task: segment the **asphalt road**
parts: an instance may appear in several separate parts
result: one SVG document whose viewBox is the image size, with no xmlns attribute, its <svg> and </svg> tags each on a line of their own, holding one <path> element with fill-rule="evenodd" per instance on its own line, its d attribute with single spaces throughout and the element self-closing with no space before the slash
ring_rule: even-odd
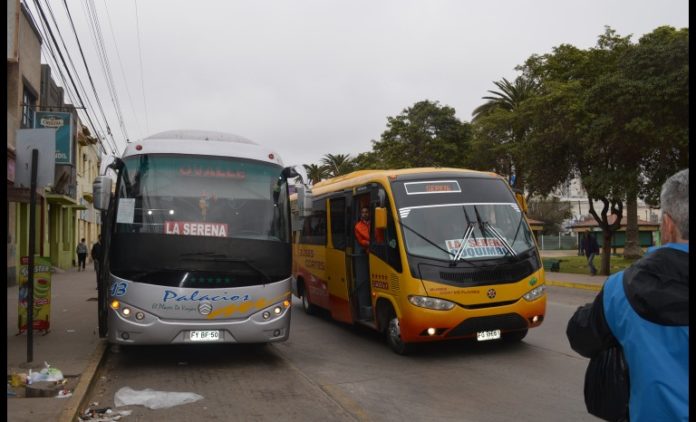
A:
<svg viewBox="0 0 696 422">
<path fill-rule="evenodd" d="M 127 406 L 134 411 L 124 420 L 133 421 L 168 420 L 172 421 L 209 420 L 231 421 L 278 420 L 323 421 L 327 420 L 426 421 L 534 421 L 542 420 L 595 421 L 585 411 L 583 399 L 583 381 L 587 360 L 572 352 L 565 337 L 567 319 L 578 306 L 592 299 L 596 293 L 550 286 L 547 313 L 544 323 L 518 344 L 462 341 L 425 345 L 409 356 L 397 356 L 389 350 L 379 335 L 365 328 L 337 323 L 324 316 L 306 316 L 298 302 L 294 302 L 290 340 L 265 346 L 229 345 L 137 347 L 112 349 L 89 397 L 101 407 L 113 407 L 115 391 L 125 386 L 138 390 L 149 388 L 161 391 L 198 393 L 204 400 L 165 409 L 152 410 L 141 406 Z"/>
</svg>

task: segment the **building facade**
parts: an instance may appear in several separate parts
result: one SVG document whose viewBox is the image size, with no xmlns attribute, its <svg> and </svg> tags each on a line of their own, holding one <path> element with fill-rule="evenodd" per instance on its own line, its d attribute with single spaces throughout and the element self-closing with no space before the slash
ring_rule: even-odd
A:
<svg viewBox="0 0 696 422">
<path fill-rule="evenodd" d="M 92 208 L 91 185 L 99 170 L 101 157 L 97 148 L 98 140 L 80 123 L 75 107 L 64 102 L 64 90 L 54 82 L 49 65 L 41 64 L 41 52 L 42 40 L 29 11 L 17 0 L 9 0 L 8 5 L 7 152 L 7 184 L 8 188 L 7 211 L 7 286 L 17 284 L 20 258 L 28 255 L 29 225 L 29 211 L 28 188 L 16 186 L 15 173 L 17 158 L 17 129 L 56 128 L 56 162 L 53 185 L 37 187 L 35 254 L 50 257 L 53 267 L 68 269 L 76 265 L 76 247 L 79 239 L 86 238 L 90 245 L 97 239 L 100 225 L 97 212 Z"/>
</svg>

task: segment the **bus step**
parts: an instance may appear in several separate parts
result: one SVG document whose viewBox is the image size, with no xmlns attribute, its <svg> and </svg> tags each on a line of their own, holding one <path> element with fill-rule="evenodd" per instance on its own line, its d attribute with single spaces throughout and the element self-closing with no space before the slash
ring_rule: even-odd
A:
<svg viewBox="0 0 696 422">
<path fill-rule="evenodd" d="M 372 307 L 370 306 L 360 306 L 360 312 L 359 314 L 360 320 L 367 321 L 371 321 L 373 318 L 372 311 Z"/>
</svg>

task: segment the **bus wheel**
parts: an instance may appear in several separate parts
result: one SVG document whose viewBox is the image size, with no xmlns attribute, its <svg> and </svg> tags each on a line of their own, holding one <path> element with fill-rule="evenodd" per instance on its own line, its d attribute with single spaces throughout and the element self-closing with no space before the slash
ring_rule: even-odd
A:
<svg viewBox="0 0 696 422">
<path fill-rule="evenodd" d="M 394 315 L 393 310 L 388 321 L 388 325 L 385 331 L 386 340 L 391 350 L 400 355 L 404 355 L 408 354 L 411 348 L 408 344 L 403 342 L 401 337 L 399 321 L 395 314 Z"/>
<path fill-rule="evenodd" d="M 303 282 L 303 288 L 301 293 L 302 305 L 304 312 L 309 315 L 315 315 L 316 313 L 316 306 L 310 303 L 308 298 L 306 286 Z"/>
<path fill-rule="evenodd" d="M 527 334 L 528 333 L 528 329 L 522 329 L 524 330 L 510 331 L 512 332 L 503 333 L 502 336 L 503 340 L 507 342 L 518 342 L 522 340 Z"/>
</svg>

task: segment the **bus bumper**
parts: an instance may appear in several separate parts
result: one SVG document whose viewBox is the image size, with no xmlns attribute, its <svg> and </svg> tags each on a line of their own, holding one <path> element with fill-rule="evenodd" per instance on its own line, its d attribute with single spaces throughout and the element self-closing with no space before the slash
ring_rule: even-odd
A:
<svg viewBox="0 0 696 422">
<path fill-rule="evenodd" d="M 532 328 L 542 324 L 546 308 L 546 293 L 543 296 L 530 302 L 522 298 L 513 304 L 477 309 L 468 309 L 461 307 L 457 307 L 449 311 L 426 310 L 407 303 L 405 311 L 409 313 L 400 319 L 401 336 L 404 342 L 425 342 L 452 339 L 476 337 L 477 332 L 495 330 L 499 329 L 502 333 Z M 428 332 L 429 328 L 434 328 L 434 335 Z"/>
<path fill-rule="evenodd" d="M 128 345 L 182 344 L 239 343 L 258 343 L 279 342 L 287 340 L 289 336 L 291 315 L 290 307 L 284 308 L 281 314 L 272 316 L 267 321 L 263 316 L 264 312 L 272 312 L 272 306 L 243 318 L 237 319 L 215 320 L 169 320 L 158 318 L 151 318 L 145 323 L 140 323 L 131 318 L 126 319 L 117 311 L 109 308 L 108 335 L 108 341 L 113 344 Z M 191 332 L 217 332 L 217 336 L 206 335 L 207 340 L 193 340 L 202 336 L 194 336 Z"/>
</svg>

